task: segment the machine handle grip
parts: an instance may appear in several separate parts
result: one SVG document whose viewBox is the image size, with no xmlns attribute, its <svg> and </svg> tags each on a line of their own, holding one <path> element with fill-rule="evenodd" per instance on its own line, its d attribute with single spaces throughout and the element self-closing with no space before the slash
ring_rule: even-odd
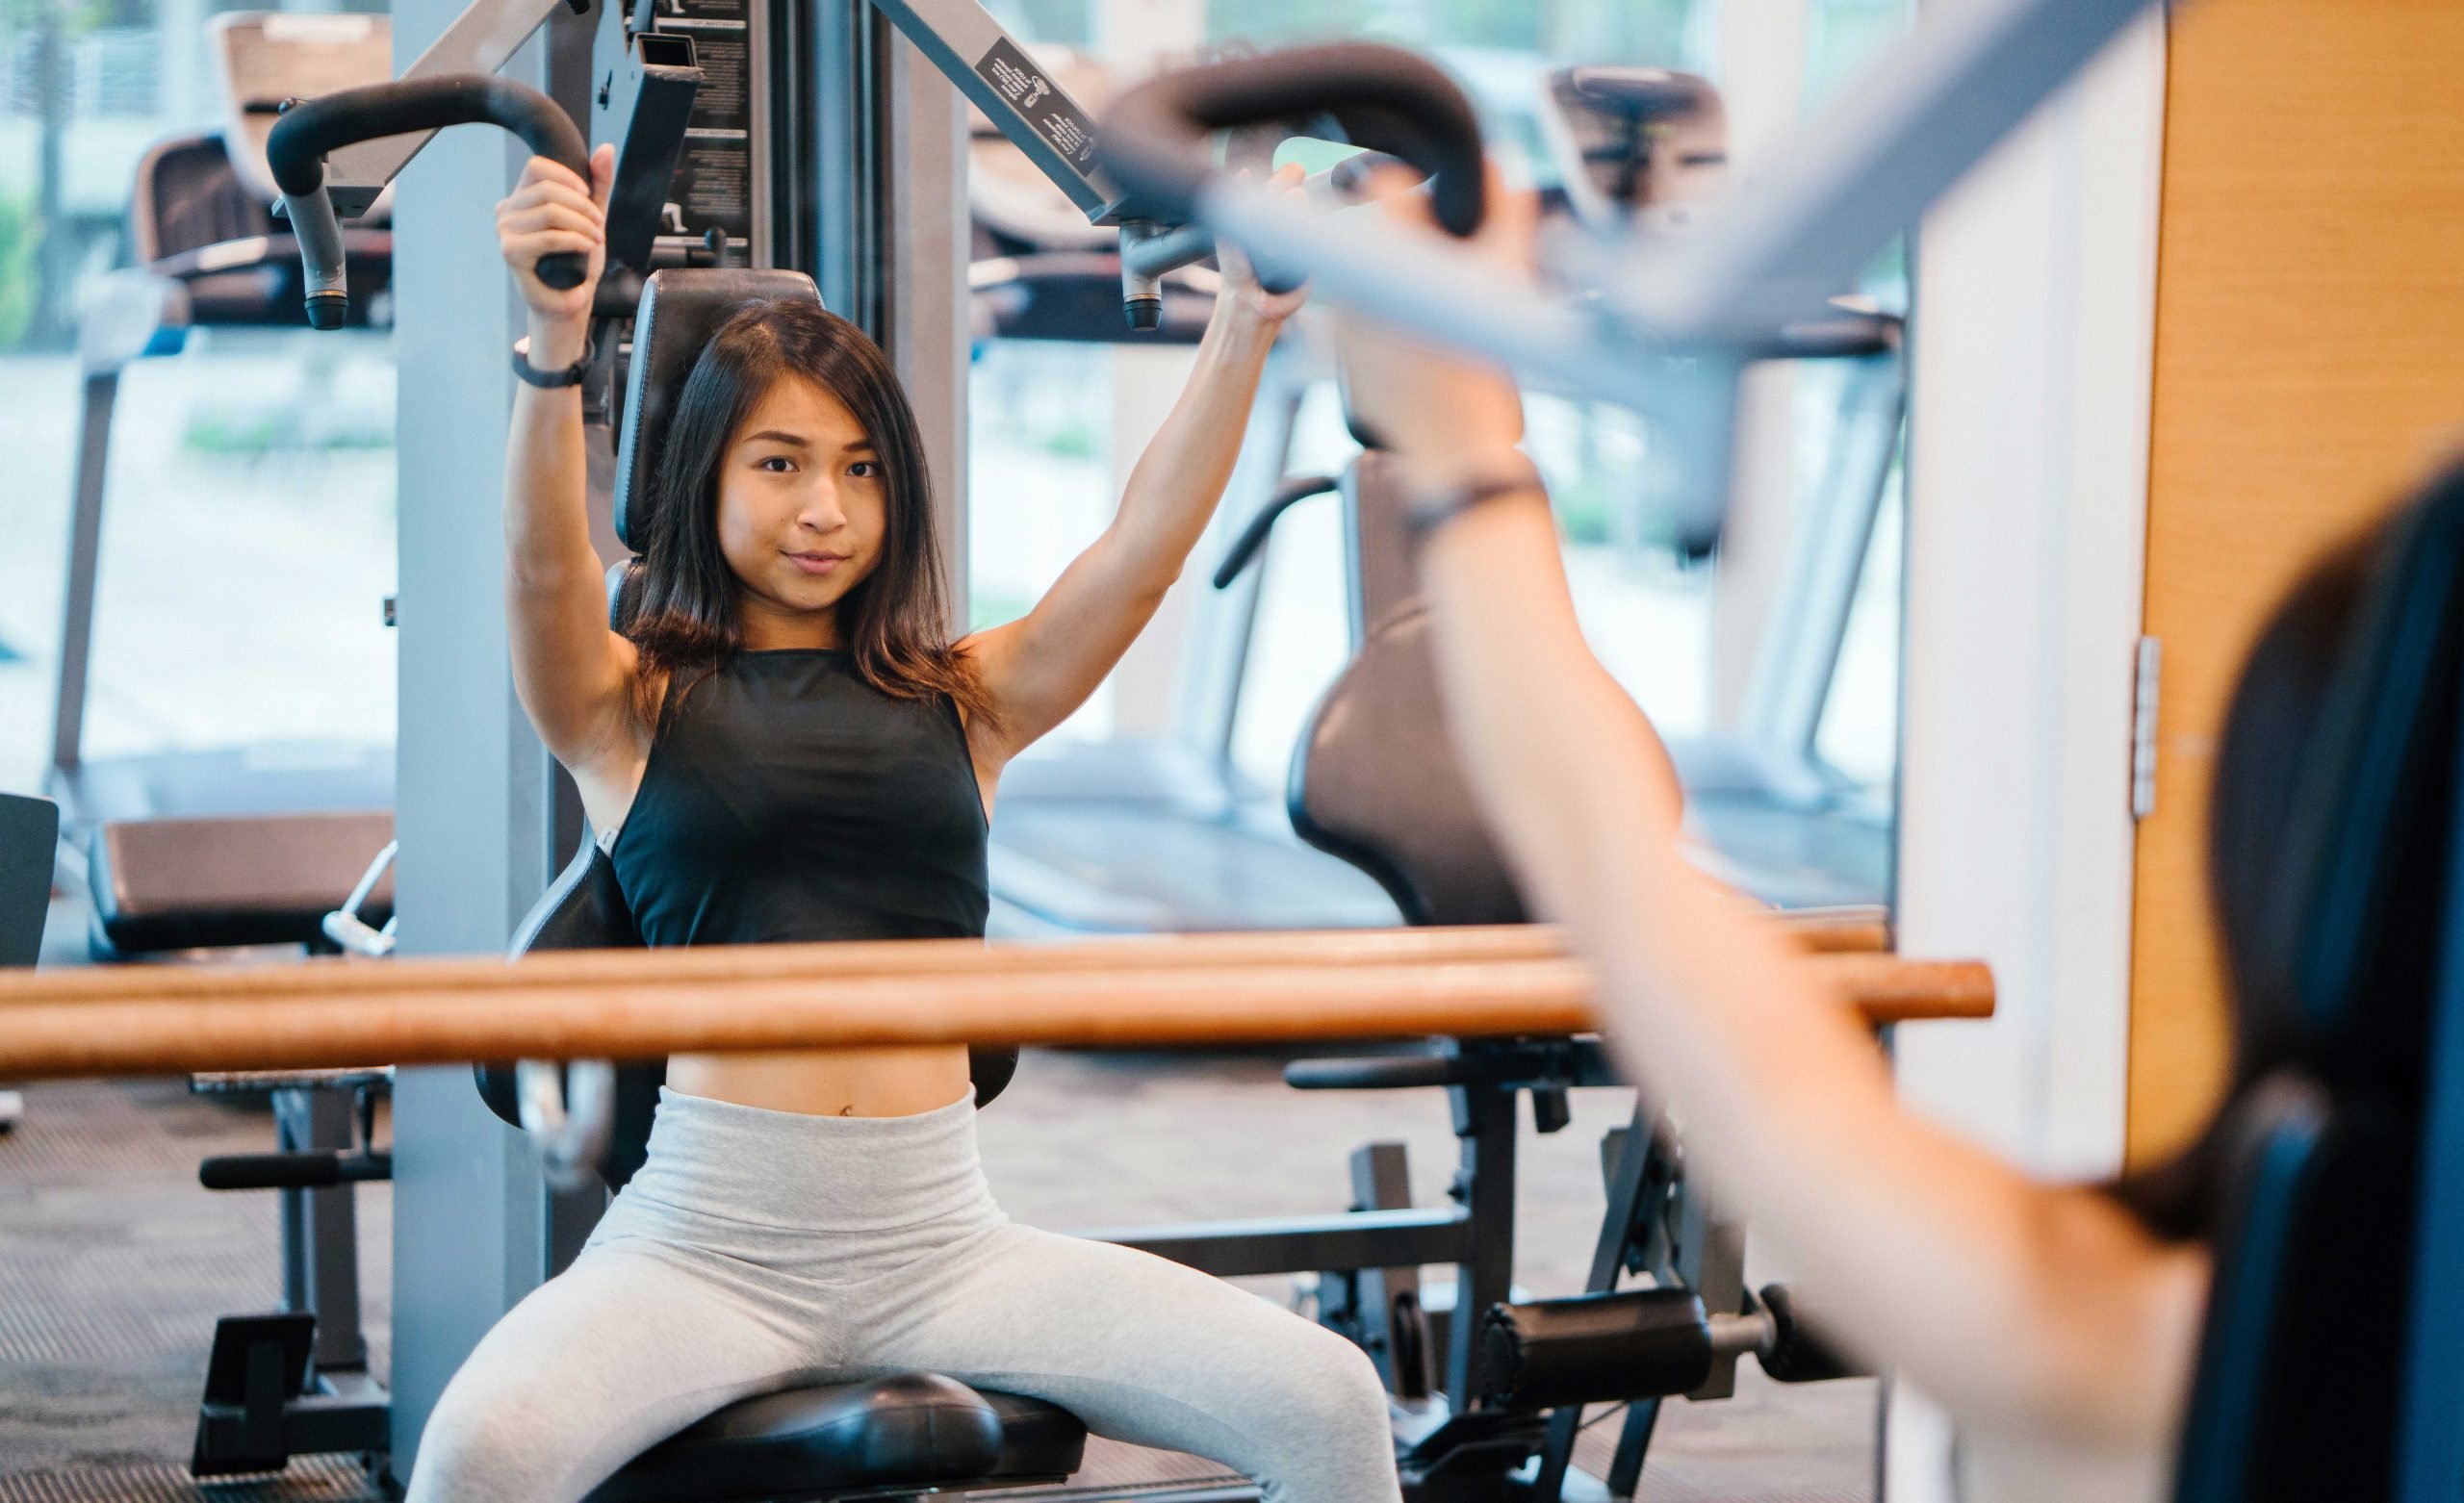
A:
<svg viewBox="0 0 2464 1503">
<path fill-rule="evenodd" d="M 1406 50 L 1373 43 L 1337 43 L 1225 62 L 1162 75 L 1123 94 L 1107 113 L 1097 137 L 1097 161 L 1116 181 L 1173 218 L 1194 218 L 1193 203 L 1218 170 L 1204 140 L 1211 131 L 1297 115 L 1332 114 L 1353 144 L 1386 152 L 1429 174 L 1436 218 L 1451 234 L 1468 237 L 1478 228 L 1486 209 L 1481 136 L 1476 114 L 1459 89 L 1436 65 Z"/>
<path fill-rule="evenodd" d="M 1286 478 L 1230 547 L 1212 579 L 1214 589 L 1228 589 L 1263 548 L 1281 515 L 1301 500 L 1337 489 L 1341 479 L 1331 475 L 1304 475 Z"/>
<path fill-rule="evenodd" d="M 1289 1087 L 1305 1090 L 1349 1090 L 1417 1088 L 1471 1083 L 1487 1079 L 1476 1068 L 1456 1057 L 1438 1056 L 1409 1056 L 1362 1058 L 1328 1058 L 1294 1060 L 1286 1064 L 1283 1076 Z"/>
<path fill-rule="evenodd" d="M 216 1156 L 200 1161 L 199 1182 L 205 1188 L 218 1190 L 311 1188 L 391 1179 L 391 1154 L 386 1152 L 346 1153 L 326 1150 L 265 1154 Z"/>
<path fill-rule="evenodd" d="M 1758 1354 L 1761 1366 L 1776 1381 L 1793 1384 L 1872 1374 L 1872 1368 L 1835 1344 L 1811 1324 L 1806 1302 L 1797 1297 L 1788 1286 L 1774 1283 L 1759 1290 L 1759 1301 L 1769 1322 L 1769 1334 Z"/>
<path fill-rule="evenodd" d="M 573 1190 L 587 1185 L 604 1161 L 613 1133 L 615 1107 L 615 1070 L 611 1061 L 601 1059 L 574 1060 L 560 1067 L 556 1062 L 525 1058 L 516 1063 L 515 1078 L 520 1125 L 539 1148 L 545 1178 L 557 1190 Z"/>
<path fill-rule="evenodd" d="M 469 123 L 493 123 L 520 137 L 532 150 L 589 179 L 588 151 L 580 131 L 552 100 L 534 89 L 494 74 L 439 74 L 346 89 L 300 102 L 284 112 L 268 138 L 268 161 L 302 251 L 309 322 L 317 329 L 341 328 L 348 309 L 341 231 L 324 186 L 325 158 L 331 151 L 361 141 Z M 535 270 L 543 283 L 559 291 L 578 286 L 587 273 L 587 258 L 578 252 L 561 252 L 541 258 Z"/>
</svg>

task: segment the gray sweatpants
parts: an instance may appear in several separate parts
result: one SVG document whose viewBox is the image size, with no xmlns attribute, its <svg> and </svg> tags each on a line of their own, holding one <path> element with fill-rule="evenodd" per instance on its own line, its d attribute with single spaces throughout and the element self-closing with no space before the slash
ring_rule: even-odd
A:
<svg viewBox="0 0 2464 1503">
<path fill-rule="evenodd" d="M 1399 1503 L 1383 1390 L 1368 1358 L 1345 1339 L 1251 1294 L 1147 1254 L 1013 1225 L 993 1203 L 979 1162 L 972 1100 L 910 1118 L 840 1118 L 783 1113 L 663 1091 L 645 1166 L 617 1198 L 575 1264 L 523 1300 L 485 1337 L 447 1388 L 422 1438 L 408 1503 L 563 1503 L 579 1498 L 631 1457 L 712 1410 L 746 1396 L 803 1382 L 856 1381 L 919 1369 L 1063 1405 L 1102 1437 L 1201 1454 L 1258 1480 L 1270 1503 Z"/>
</svg>

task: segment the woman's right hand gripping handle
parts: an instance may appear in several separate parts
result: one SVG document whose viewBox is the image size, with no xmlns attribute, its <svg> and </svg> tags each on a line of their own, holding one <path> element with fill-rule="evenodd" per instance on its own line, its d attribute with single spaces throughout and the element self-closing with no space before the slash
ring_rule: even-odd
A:
<svg viewBox="0 0 2464 1503">
<path fill-rule="evenodd" d="M 613 145 L 603 144 L 590 156 L 591 181 L 585 184 L 569 169 L 544 157 L 531 157 L 513 191 L 498 205 L 497 225 L 500 250 L 529 313 L 531 365 L 544 370 L 571 364 L 583 354 L 596 287 L 605 261 L 605 207 L 613 178 Z M 578 286 L 560 290 L 540 281 L 536 268 L 542 257 L 575 251 L 587 255 L 588 272 Z"/>
</svg>

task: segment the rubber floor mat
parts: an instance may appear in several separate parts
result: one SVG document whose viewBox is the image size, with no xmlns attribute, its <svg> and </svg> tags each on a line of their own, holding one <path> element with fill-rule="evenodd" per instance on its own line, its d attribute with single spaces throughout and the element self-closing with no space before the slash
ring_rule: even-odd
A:
<svg viewBox="0 0 2464 1503">
<path fill-rule="evenodd" d="M 386 1495 L 351 1457 L 295 1458 L 284 1473 L 258 1479 L 218 1480 L 212 1488 L 202 1487 L 178 1465 L 156 1464 L 112 1468 L 88 1468 L 0 1477 L 0 1503 L 382 1503 Z"/>
</svg>

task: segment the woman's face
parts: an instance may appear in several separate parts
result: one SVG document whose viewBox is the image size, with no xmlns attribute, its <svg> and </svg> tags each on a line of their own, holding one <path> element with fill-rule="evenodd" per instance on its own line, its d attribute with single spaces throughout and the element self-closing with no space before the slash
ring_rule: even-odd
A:
<svg viewBox="0 0 2464 1503">
<path fill-rule="evenodd" d="M 837 397 L 811 382 L 792 377 L 774 382 L 731 438 L 718 479 L 717 526 L 722 553 L 743 587 L 749 647 L 766 621 L 786 625 L 828 614 L 878 566 L 886 524 L 887 488 L 882 461 L 864 428 Z"/>
</svg>

